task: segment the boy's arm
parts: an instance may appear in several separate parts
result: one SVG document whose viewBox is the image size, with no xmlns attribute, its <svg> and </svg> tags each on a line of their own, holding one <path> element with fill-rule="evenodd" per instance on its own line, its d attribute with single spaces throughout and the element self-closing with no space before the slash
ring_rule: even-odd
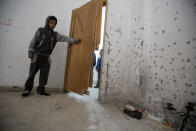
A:
<svg viewBox="0 0 196 131">
<path fill-rule="evenodd" d="M 35 52 L 34 47 L 35 49 L 36 42 L 40 33 L 38 28 L 32 39 L 30 42 L 28 50 L 28 57 L 31 58 L 32 58 L 33 53 Z"/>
<path fill-rule="evenodd" d="M 80 42 L 80 40 L 77 40 L 66 36 L 62 35 L 57 32 L 57 42 L 68 42 L 74 44 L 76 44 Z"/>
</svg>

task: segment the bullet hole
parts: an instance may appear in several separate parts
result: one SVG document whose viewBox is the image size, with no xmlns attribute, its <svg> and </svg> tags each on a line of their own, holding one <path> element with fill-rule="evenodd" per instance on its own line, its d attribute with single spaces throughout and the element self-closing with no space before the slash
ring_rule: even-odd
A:
<svg viewBox="0 0 196 131">
<path fill-rule="evenodd" d="M 156 84 L 156 87 L 160 86 L 158 85 L 160 84 Z"/>
<path fill-rule="evenodd" d="M 175 94 L 173 97 L 173 99 L 177 99 L 177 95 Z"/>
<path fill-rule="evenodd" d="M 168 45 L 168 49 L 170 46 L 171 45 Z"/>
<path fill-rule="evenodd" d="M 140 30 L 144 30 L 144 27 L 141 27 Z"/>
<path fill-rule="evenodd" d="M 186 78 L 186 75 L 183 75 L 184 78 Z"/>
<path fill-rule="evenodd" d="M 176 16 L 174 19 L 175 21 L 179 19 L 177 18 Z"/>
<path fill-rule="evenodd" d="M 171 83 L 168 81 L 167 84 L 168 85 Z"/>
<path fill-rule="evenodd" d="M 175 75 L 173 75 L 173 78 L 175 78 Z"/>
<path fill-rule="evenodd" d="M 151 51 L 148 52 L 151 54 Z"/>
<path fill-rule="evenodd" d="M 165 4 L 168 6 L 168 3 Z"/>
<path fill-rule="evenodd" d="M 192 38 L 192 41 L 196 41 L 196 38 Z"/>
<path fill-rule="evenodd" d="M 176 45 L 176 42 L 174 42 L 173 45 Z"/>
<path fill-rule="evenodd" d="M 163 69 L 163 65 L 162 64 L 160 68 Z"/>
<path fill-rule="evenodd" d="M 178 52 L 178 55 L 182 55 L 182 53 Z"/>
<path fill-rule="evenodd" d="M 187 59 L 186 62 L 188 63 L 192 60 L 189 59 Z"/>
<path fill-rule="evenodd" d="M 155 78 L 156 79 L 157 79 L 156 75 Z"/>
<path fill-rule="evenodd" d="M 163 83 L 163 80 L 160 81 L 162 86 Z"/>
<path fill-rule="evenodd" d="M 158 33 L 159 32 L 155 32 L 154 35 L 157 35 Z"/>
<path fill-rule="evenodd" d="M 166 31 L 164 30 L 162 30 L 162 34 L 165 34 Z"/>
<path fill-rule="evenodd" d="M 178 32 L 181 32 L 182 30 L 183 29 L 178 29 Z"/>
<path fill-rule="evenodd" d="M 192 42 L 188 41 L 187 40 L 186 44 L 190 44 Z"/>
<path fill-rule="evenodd" d="M 195 68 L 196 70 L 196 65 Z"/>
<path fill-rule="evenodd" d="M 174 79 L 173 82 L 176 83 L 178 81 Z"/>
<path fill-rule="evenodd" d="M 155 55 L 155 58 L 157 58 L 157 55 Z"/>
<path fill-rule="evenodd" d="M 180 69 L 185 70 L 185 66 L 184 66 Z"/>
<path fill-rule="evenodd" d="M 192 84 L 188 83 L 185 83 L 186 87 L 192 87 Z"/>
<path fill-rule="evenodd" d="M 144 41 L 141 41 L 141 46 L 143 46 Z"/>
<path fill-rule="evenodd" d="M 194 5 L 196 8 L 196 3 Z"/>
<path fill-rule="evenodd" d="M 161 51 L 164 51 L 164 48 L 162 48 Z"/>
<path fill-rule="evenodd" d="M 184 59 L 181 59 L 181 62 L 184 62 Z"/>
<path fill-rule="evenodd" d="M 190 95 L 195 96 L 195 93 L 193 92 L 190 93 L 192 94 Z"/>
<path fill-rule="evenodd" d="M 172 58 L 172 62 L 173 61 L 176 59 Z"/>
<path fill-rule="evenodd" d="M 154 61 L 154 64 L 156 64 L 156 61 Z"/>
<path fill-rule="evenodd" d="M 187 91 L 184 91 L 184 93 L 187 93 Z"/>
<path fill-rule="evenodd" d="M 172 64 L 171 60 L 169 63 Z"/>
<path fill-rule="evenodd" d="M 158 75 L 158 73 L 155 73 L 155 75 Z"/>
<path fill-rule="evenodd" d="M 151 69 L 151 66 L 148 67 Z"/>
<path fill-rule="evenodd" d="M 152 79 L 152 77 L 149 78 Z"/>
<path fill-rule="evenodd" d="M 174 71 L 173 67 L 171 70 L 172 71 Z"/>
<path fill-rule="evenodd" d="M 178 13 L 180 12 L 176 12 L 176 16 Z"/>
</svg>

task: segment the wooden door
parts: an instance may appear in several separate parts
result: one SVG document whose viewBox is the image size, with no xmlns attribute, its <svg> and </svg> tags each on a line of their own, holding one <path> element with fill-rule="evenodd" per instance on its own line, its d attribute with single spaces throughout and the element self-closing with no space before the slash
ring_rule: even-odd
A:
<svg viewBox="0 0 196 131">
<path fill-rule="evenodd" d="M 88 89 L 88 83 L 92 66 L 92 55 L 94 50 L 94 46 L 96 42 L 97 30 L 96 31 L 97 25 L 97 19 L 101 19 L 98 17 L 99 13 L 97 13 L 101 10 L 100 1 L 98 0 L 93 0 L 79 8 L 72 11 L 71 27 L 70 32 L 70 37 L 75 38 L 81 38 L 81 43 L 79 44 L 73 45 L 69 44 L 68 51 L 66 68 L 64 90 L 69 91 L 71 91 L 82 95 L 84 91 L 84 89 Z"/>
</svg>

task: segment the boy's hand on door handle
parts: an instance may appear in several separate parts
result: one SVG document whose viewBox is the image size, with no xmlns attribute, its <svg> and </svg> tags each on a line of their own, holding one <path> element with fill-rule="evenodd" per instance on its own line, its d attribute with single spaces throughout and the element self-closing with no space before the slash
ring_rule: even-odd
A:
<svg viewBox="0 0 196 131">
<path fill-rule="evenodd" d="M 81 38 L 80 38 L 75 39 L 79 42 L 76 43 L 79 44 L 81 42 Z"/>
</svg>

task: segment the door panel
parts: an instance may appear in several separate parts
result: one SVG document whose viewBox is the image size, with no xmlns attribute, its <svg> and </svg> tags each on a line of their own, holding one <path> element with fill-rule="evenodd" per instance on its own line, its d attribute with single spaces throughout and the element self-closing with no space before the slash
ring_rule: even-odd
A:
<svg viewBox="0 0 196 131">
<path fill-rule="evenodd" d="M 66 68 L 65 81 L 65 90 L 71 91 L 82 95 L 85 89 L 89 88 L 88 87 L 88 82 L 92 65 L 92 55 L 94 46 L 93 44 L 95 40 L 96 30 L 97 9 L 99 8 L 98 3 L 99 0 L 93 0 L 88 3 L 80 8 L 73 10 L 72 15 L 72 20 L 70 33 L 70 37 L 75 38 L 81 38 L 81 43 L 74 45 L 69 44 L 68 51 L 68 55 Z"/>
</svg>

